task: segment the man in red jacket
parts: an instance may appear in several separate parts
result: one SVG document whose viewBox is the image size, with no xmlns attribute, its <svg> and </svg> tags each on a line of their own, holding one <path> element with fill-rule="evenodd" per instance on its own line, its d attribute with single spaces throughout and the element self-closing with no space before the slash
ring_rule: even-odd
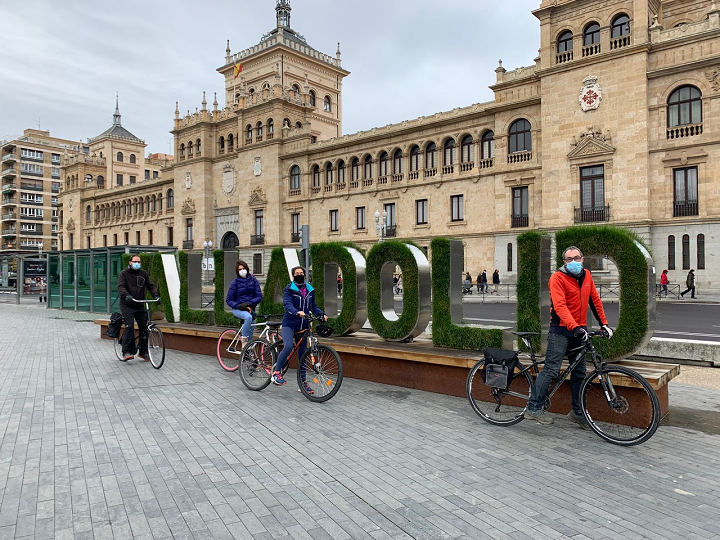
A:
<svg viewBox="0 0 720 540">
<path fill-rule="evenodd" d="M 583 268 L 583 254 L 576 246 L 570 246 L 563 253 L 564 265 L 551 276 L 549 283 L 551 302 L 551 319 L 544 367 L 537 378 L 525 413 L 526 417 L 545 425 L 553 424 L 553 420 L 544 409 L 544 399 L 552 380 L 558 377 L 562 360 L 568 350 L 582 346 L 588 339 L 586 323 L 588 307 L 592 309 L 593 314 L 607 337 L 612 337 L 613 331 L 608 324 L 603 308 L 601 300 L 589 271 Z M 579 389 L 586 374 L 585 358 L 571 372 L 570 383 L 572 406 L 568 418 L 585 429 L 590 429 L 580 409 Z"/>
</svg>

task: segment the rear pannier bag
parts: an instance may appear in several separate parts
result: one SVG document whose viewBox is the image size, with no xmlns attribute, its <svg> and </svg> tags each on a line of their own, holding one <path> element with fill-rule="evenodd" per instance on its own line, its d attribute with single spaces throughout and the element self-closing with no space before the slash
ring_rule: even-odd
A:
<svg viewBox="0 0 720 540">
<path fill-rule="evenodd" d="M 117 338 L 120 336 L 123 323 L 123 318 L 120 313 L 114 312 L 116 313 L 112 313 L 110 319 L 106 333 L 107 336 L 113 338 Z"/>
<path fill-rule="evenodd" d="M 483 379 L 486 385 L 494 388 L 503 389 L 507 389 L 509 386 L 513 377 L 515 369 L 519 362 L 517 351 L 493 348 L 484 348 L 484 354 L 485 358 L 484 375 Z"/>
</svg>

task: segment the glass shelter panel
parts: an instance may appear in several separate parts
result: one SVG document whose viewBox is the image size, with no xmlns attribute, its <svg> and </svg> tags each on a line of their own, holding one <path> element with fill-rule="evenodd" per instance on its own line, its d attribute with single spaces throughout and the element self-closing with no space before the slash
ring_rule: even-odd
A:
<svg viewBox="0 0 720 540">
<path fill-rule="evenodd" d="M 90 311 L 91 305 L 91 258 L 89 253 L 77 253 L 77 311 Z"/>
</svg>

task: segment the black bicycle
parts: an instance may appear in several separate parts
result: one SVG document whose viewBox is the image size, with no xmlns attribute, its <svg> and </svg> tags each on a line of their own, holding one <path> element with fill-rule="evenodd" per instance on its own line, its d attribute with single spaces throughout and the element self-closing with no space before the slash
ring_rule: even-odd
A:
<svg viewBox="0 0 720 540">
<path fill-rule="evenodd" d="M 163 334 L 158 326 L 151 321 L 151 315 L 149 308 L 149 303 L 159 303 L 161 300 L 141 300 L 133 299 L 133 301 L 140 303 L 144 303 L 147 314 L 148 353 L 152 366 L 157 369 L 161 368 L 164 362 L 165 356 L 165 347 Z M 121 331 L 119 336 L 114 339 L 114 347 L 118 360 L 123 360 L 122 345 L 122 341 L 123 331 Z M 139 351 L 139 342 L 140 336 L 138 331 L 135 335 L 135 351 Z"/>
<path fill-rule="evenodd" d="M 549 410 L 551 403 L 551 398 L 583 358 L 589 358 L 595 368 L 583 380 L 580 390 L 581 410 L 591 429 L 606 441 L 623 446 L 631 446 L 645 442 L 654 434 L 660 423 L 660 404 L 656 393 L 646 379 L 633 370 L 623 366 L 605 363 L 589 338 L 585 343 L 568 351 L 569 366 L 561 373 L 545 398 L 544 409 Z M 526 367 L 518 363 L 509 379 L 507 387 L 498 388 L 487 385 L 485 377 L 486 359 L 478 361 L 468 375 L 466 387 L 468 399 L 474 410 L 483 420 L 498 426 L 511 426 L 523 420 L 534 383 L 532 373 L 536 376 L 544 362 L 537 362 L 530 338 L 539 334 L 535 332 L 512 332 L 520 337 L 530 352 L 528 356 L 532 363 Z M 590 337 L 604 336 L 602 331 L 589 332 Z"/>
</svg>

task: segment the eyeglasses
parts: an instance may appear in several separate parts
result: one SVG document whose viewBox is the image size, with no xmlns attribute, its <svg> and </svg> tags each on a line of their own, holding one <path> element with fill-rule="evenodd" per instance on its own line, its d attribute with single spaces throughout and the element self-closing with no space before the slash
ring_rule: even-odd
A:
<svg viewBox="0 0 720 540">
<path fill-rule="evenodd" d="M 565 262 L 574 262 L 572 261 L 580 262 L 583 260 L 583 256 L 579 255 L 581 256 L 569 257 L 564 258 Z"/>
</svg>

